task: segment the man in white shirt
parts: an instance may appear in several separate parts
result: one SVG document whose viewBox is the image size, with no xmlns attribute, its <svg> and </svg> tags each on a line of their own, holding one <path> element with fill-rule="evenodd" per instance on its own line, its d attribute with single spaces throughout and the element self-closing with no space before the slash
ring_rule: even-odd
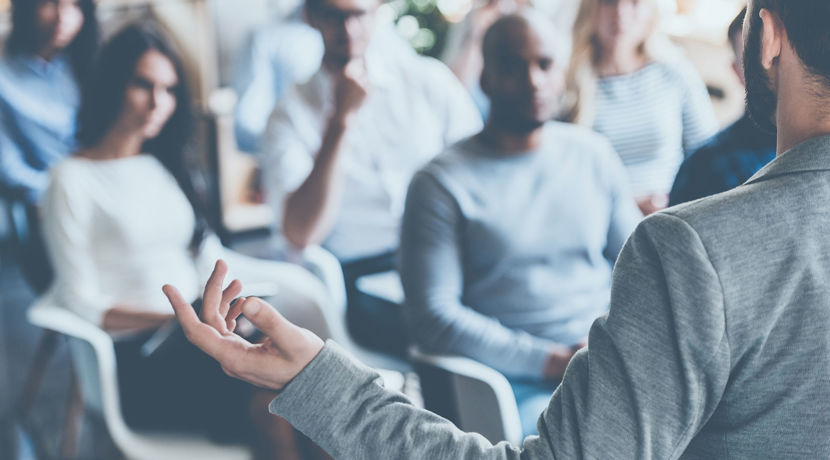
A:
<svg viewBox="0 0 830 460">
<path fill-rule="evenodd" d="M 387 306 L 370 305 L 354 286 L 356 279 L 366 274 L 393 269 L 401 216 L 408 182 L 416 171 L 447 146 L 478 131 L 483 123 L 465 89 L 446 67 L 437 61 L 407 53 L 394 53 L 379 40 L 372 40 L 379 0 L 307 0 L 306 12 L 309 23 L 321 32 L 325 49 L 322 67 L 307 83 L 298 87 L 278 105 L 271 117 L 263 146 L 264 153 L 263 166 L 269 197 L 282 219 L 281 233 L 292 247 L 321 244 L 334 253 L 344 265 L 349 303 L 349 323 L 353 334 L 365 345 L 389 351 L 404 352 L 401 312 Z"/>
<path fill-rule="evenodd" d="M 297 84 L 305 83 L 319 69 L 323 53 L 323 45 L 318 32 L 303 21 L 297 13 L 274 24 L 269 24 L 253 33 L 250 40 L 240 52 L 234 79 L 234 87 L 239 97 L 235 113 L 235 130 L 238 146 L 246 152 L 258 153 L 261 147 L 260 142 L 266 129 L 269 117 L 279 100 L 283 97 Z"/>
<path fill-rule="evenodd" d="M 270 116 L 279 101 L 297 85 L 305 84 L 320 69 L 324 47 L 319 31 L 307 24 L 301 7 L 286 18 L 267 25 L 255 31 L 244 48 L 240 50 L 233 84 L 239 98 L 235 112 L 235 131 L 238 145 L 241 150 L 257 154 L 261 152 L 261 142 L 266 130 Z M 414 50 L 397 32 L 391 23 L 379 25 L 377 33 L 380 37 L 380 41 L 389 52 L 414 54 Z"/>
</svg>

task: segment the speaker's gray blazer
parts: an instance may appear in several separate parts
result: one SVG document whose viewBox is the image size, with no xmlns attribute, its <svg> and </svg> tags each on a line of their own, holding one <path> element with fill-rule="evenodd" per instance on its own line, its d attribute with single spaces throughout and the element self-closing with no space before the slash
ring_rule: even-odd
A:
<svg viewBox="0 0 830 460">
<path fill-rule="evenodd" d="M 445 420 L 410 406 L 404 397 L 382 389 L 375 373 L 351 360 L 331 343 L 271 404 L 272 412 L 282 415 L 338 459 L 545 459 L 794 458 L 830 458 L 830 136 L 811 139 L 777 158 L 744 185 L 732 191 L 664 211 L 643 221 L 623 248 L 615 269 L 609 314 L 595 321 L 588 346 L 573 359 L 563 382 L 539 420 L 540 437 L 527 439 L 523 449 L 502 443 L 493 447 L 479 435 L 461 433 Z"/>
</svg>

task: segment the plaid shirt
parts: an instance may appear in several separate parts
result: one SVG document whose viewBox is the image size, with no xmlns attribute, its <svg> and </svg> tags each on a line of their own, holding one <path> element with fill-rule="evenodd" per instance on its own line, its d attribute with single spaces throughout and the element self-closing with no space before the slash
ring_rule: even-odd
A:
<svg viewBox="0 0 830 460">
<path fill-rule="evenodd" d="M 761 132 L 748 116 L 744 115 L 741 119 L 718 134 L 692 155 L 684 161 L 676 177 L 670 196 L 670 206 L 723 192 L 741 185 L 776 156 L 776 136 Z"/>
</svg>

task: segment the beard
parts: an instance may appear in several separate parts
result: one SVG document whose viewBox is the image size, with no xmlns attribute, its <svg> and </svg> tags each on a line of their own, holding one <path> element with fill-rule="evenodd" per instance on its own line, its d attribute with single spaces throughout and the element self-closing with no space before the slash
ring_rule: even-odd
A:
<svg viewBox="0 0 830 460">
<path fill-rule="evenodd" d="M 762 131 L 772 134 L 777 133 L 777 127 L 775 121 L 775 116 L 777 108 L 777 95 L 764 68 L 761 63 L 761 40 L 762 24 L 758 14 L 748 14 L 746 18 L 749 22 L 749 31 L 744 47 L 744 72 L 746 84 L 746 106 L 750 117 Z"/>
<path fill-rule="evenodd" d="M 490 97 L 491 104 L 490 117 L 491 121 L 502 129 L 510 133 L 520 135 L 528 134 L 540 128 L 550 121 L 554 119 L 553 115 L 547 117 L 547 113 L 539 118 L 527 115 L 523 109 L 521 104 L 514 99 L 502 97 L 494 97 Z"/>
<path fill-rule="evenodd" d="M 498 125 L 503 130 L 513 134 L 520 135 L 529 134 L 545 125 L 546 122 L 519 116 L 499 116 L 495 114 L 499 112 L 491 112 L 491 117 L 497 126 Z"/>
</svg>

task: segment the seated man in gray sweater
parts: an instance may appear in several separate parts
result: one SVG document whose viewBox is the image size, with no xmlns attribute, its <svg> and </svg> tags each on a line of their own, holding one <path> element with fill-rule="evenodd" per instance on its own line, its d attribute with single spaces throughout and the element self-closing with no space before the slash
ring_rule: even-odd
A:
<svg viewBox="0 0 830 460">
<path fill-rule="evenodd" d="M 573 355 L 585 342 L 592 322 L 607 311 L 613 264 L 624 242 L 642 218 L 629 192 L 624 167 L 608 142 L 599 135 L 576 125 L 549 122 L 559 111 L 568 52 L 545 17 L 528 13 L 501 21 L 489 31 L 483 43 L 484 67 L 480 85 L 491 100 L 491 116 L 482 132 L 451 147 L 415 175 L 408 192 L 402 228 L 399 268 L 406 296 L 406 309 L 410 335 L 424 351 L 462 355 L 489 365 L 506 375 L 514 388 L 525 435 L 536 434 L 536 423 Z"/>
</svg>

